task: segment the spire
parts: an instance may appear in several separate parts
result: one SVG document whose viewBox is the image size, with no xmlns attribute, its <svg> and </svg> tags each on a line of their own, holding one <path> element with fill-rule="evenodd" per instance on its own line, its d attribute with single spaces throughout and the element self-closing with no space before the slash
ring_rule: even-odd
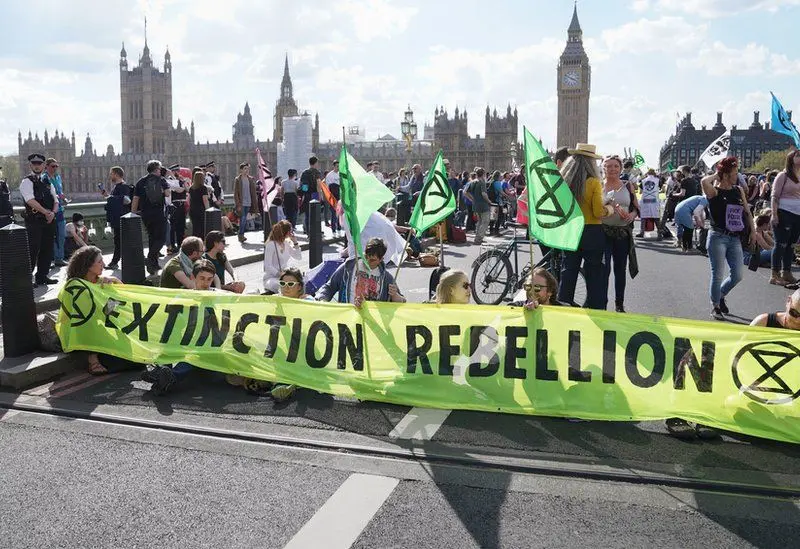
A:
<svg viewBox="0 0 800 549">
<path fill-rule="evenodd" d="M 147 20 L 145 16 L 144 23 L 144 35 L 145 41 L 141 59 L 139 64 L 142 66 L 152 66 L 152 59 L 150 55 L 149 47 L 147 41 Z"/>
<path fill-rule="evenodd" d="M 120 55 L 121 58 L 125 58 L 127 57 L 127 53 L 123 41 L 121 50 Z"/>
<path fill-rule="evenodd" d="M 250 115 L 250 110 L 249 103 L 247 100 L 244 109 L 244 114 L 246 115 Z"/>
<path fill-rule="evenodd" d="M 289 73 L 288 56 L 288 51 L 285 57 L 285 61 L 284 72 L 282 81 L 281 86 L 281 99 L 292 100 L 293 98 L 292 83 L 291 78 Z"/>
<path fill-rule="evenodd" d="M 574 9 L 572 19 L 570 25 L 568 29 L 568 35 L 570 39 L 581 40 L 582 38 L 582 30 L 578 19 L 577 10 L 577 0 L 576 0 L 574 5 Z"/>
</svg>

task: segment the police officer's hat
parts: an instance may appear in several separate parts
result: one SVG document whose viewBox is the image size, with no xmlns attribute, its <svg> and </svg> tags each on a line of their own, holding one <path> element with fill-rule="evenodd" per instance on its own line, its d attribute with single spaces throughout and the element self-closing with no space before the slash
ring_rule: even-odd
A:
<svg viewBox="0 0 800 549">
<path fill-rule="evenodd" d="M 205 168 L 208 168 L 215 167 L 215 161 L 213 160 L 209 162 L 205 165 Z"/>
<path fill-rule="evenodd" d="M 179 170 L 180 166 L 179 164 L 175 164 L 171 166 L 170 165 L 168 169 L 173 172 Z"/>
<path fill-rule="evenodd" d="M 45 157 L 43 154 L 39 153 L 34 153 L 30 155 L 27 158 L 30 163 L 44 163 L 45 161 Z"/>
</svg>

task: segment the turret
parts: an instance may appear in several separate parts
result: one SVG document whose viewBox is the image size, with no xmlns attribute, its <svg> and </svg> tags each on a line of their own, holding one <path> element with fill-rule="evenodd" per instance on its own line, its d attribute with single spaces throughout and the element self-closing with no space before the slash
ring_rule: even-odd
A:
<svg viewBox="0 0 800 549">
<path fill-rule="evenodd" d="M 165 61 L 164 67 L 165 69 L 165 73 L 170 73 L 172 68 L 171 61 L 171 55 L 169 51 L 168 47 L 167 47 L 164 59 Z"/>
<path fill-rule="evenodd" d="M 124 43 L 123 41 L 120 56 L 120 69 L 123 70 L 128 70 L 127 53 L 125 49 Z"/>
</svg>

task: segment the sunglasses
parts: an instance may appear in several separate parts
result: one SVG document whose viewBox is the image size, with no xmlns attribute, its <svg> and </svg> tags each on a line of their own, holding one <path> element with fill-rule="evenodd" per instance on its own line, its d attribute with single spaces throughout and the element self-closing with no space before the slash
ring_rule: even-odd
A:
<svg viewBox="0 0 800 549">
<path fill-rule="evenodd" d="M 545 288 L 545 286 L 537 284 L 524 284 L 523 287 L 528 292 L 532 290 L 537 293 L 543 289 Z"/>
<path fill-rule="evenodd" d="M 300 285 L 300 282 L 292 281 L 288 281 L 280 280 L 279 283 L 280 287 L 285 287 L 292 288 L 298 285 Z"/>
<path fill-rule="evenodd" d="M 793 318 L 798 319 L 800 319 L 800 312 L 793 308 L 789 308 L 788 310 L 788 314 Z"/>
</svg>

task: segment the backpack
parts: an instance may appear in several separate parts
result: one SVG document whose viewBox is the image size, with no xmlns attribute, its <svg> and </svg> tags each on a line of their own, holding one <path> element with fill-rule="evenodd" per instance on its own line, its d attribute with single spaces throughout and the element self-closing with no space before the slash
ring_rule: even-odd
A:
<svg viewBox="0 0 800 549">
<path fill-rule="evenodd" d="M 161 184 L 161 178 L 151 174 L 146 178 L 145 185 L 145 195 L 149 203 L 154 206 L 158 206 L 162 204 L 164 199 L 163 190 Z"/>
</svg>

